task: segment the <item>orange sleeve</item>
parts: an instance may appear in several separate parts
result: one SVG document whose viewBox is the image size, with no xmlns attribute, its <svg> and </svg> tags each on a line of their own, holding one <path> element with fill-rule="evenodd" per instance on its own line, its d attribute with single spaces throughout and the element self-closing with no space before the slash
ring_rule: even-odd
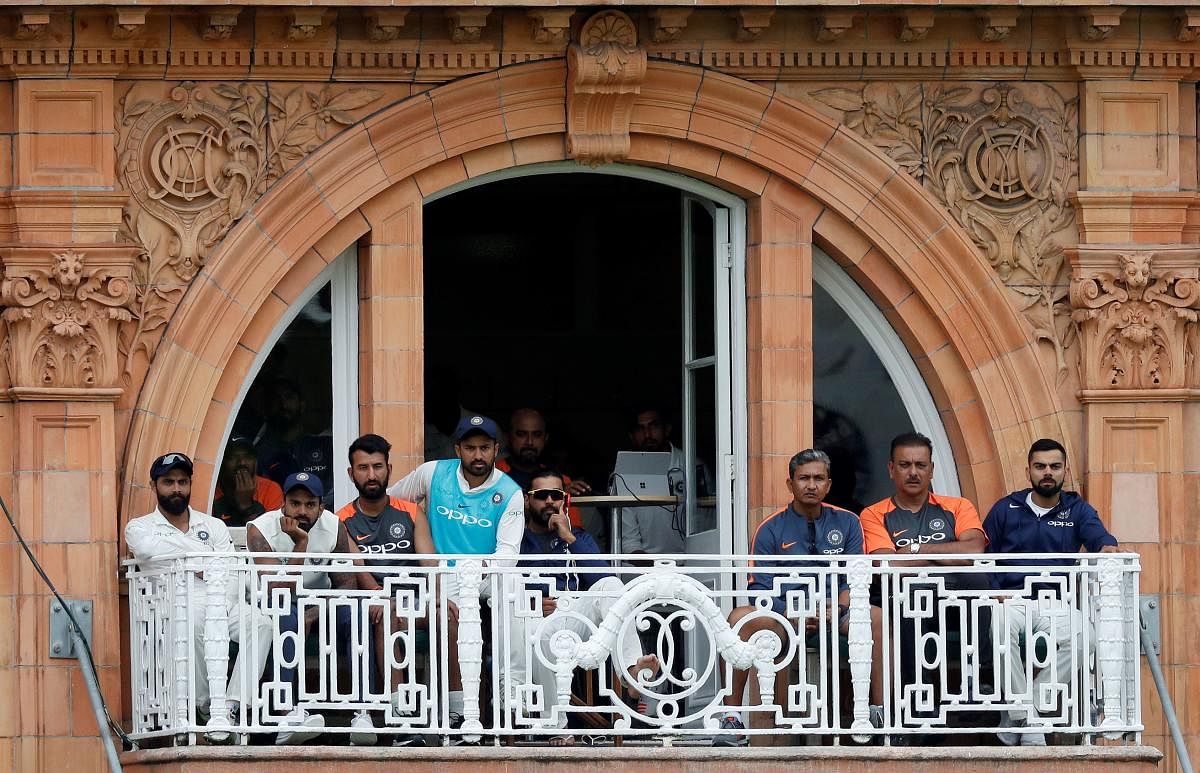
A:
<svg viewBox="0 0 1200 773">
<path fill-rule="evenodd" d="M 963 534 L 972 529 L 983 531 L 982 521 L 974 505 L 968 500 L 964 498 L 959 498 L 954 511 L 956 528 L 956 539 L 961 539 Z"/>
<path fill-rule="evenodd" d="M 569 520 L 573 528 L 583 528 L 582 515 L 580 508 L 576 506 L 571 506 L 568 511 Z M 563 476 L 564 486 L 569 487 L 572 479 L 565 475 Z"/>
<path fill-rule="evenodd" d="M 859 518 L 864 537 L 864 552 L 868 554 L 881 549 L 895 550 L 895 545 L 887 531 L 884 522 L 884 514 L 878 504 L 865 508 Z"/>
<path fill-rule="evenodd" d="M 279 485 L 270 479 L 259 476 L 257 480 L 255 498 L 268 512 L 282 508 L 284 500 L 282 489 Z"/>
</svg>

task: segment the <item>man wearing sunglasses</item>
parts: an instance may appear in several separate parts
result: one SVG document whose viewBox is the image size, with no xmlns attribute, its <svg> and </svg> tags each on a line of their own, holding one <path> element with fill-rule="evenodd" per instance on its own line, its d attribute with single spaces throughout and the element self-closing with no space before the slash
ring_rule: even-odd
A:
<svg viewBox="0 0 1200 773">
<path fill-rule="evenodd" d="M 547 557 L 522 560 L 520 566 L 533 570 L 525 587 L 541 591 L 541 612 L 544 619 L 539 623 L 527 623 L 531 628 L 516 641 L 534 641 L 535 651 L 529 654 L 535 680 L 542 688 L 543 713 L 547 714 L 556 701 L 555 674 L 551 667 L 555 660 L 549 649 L 550 638 L 558 631 L 569 630 L 585 640 L 599 627 L 624 589 L 623 583 L 611 572 L 608 562 L 595 557 L 601 552 L 594 538 L 585 529 L 572 527 L 567 512 L 570 500 L 564 476 L 548 467 L 533 473 L 530 490 L 525 492 L 525 529 L 520 553 Z M 642 655 L 638 633 L 630 627 L 617 641 L 620 652 L 617 664 L 628 673 L 635 684 L 638 672 L 644 669 L 657 670 L 657 657 Z M 559 595 L 571 595 L 570 614 L 556 615 Z M 575 742 L 572 735 L 551 740 L 553 745 L 566 745 Z M 514 619 L 523 623 L 531 618 L 518 616 Z"/>
<path fill-rule="evenodd" d="M 769 613 L 755 603 L 733 609 L 728 622 L 744 641 L 760 630 L 773 630 L 785 643 L 791 640 L 784 624 L 804 629 L 807 640 L 819 641 L 820 627 L 835 628 L 843 638 L 848 633 L 849 587 L 846 574 L 826 571 L 829 558 L 863 554 L 863 533 L 855 514 L 823 502 L 832 485 L 830 458 L 824 451 L 809 448 L 794 455 L 789 462 L 786 485 L 793 498 L 790 504 L 767 518 L 755 529 L 751 552 L 757 557 L 751 565 L 761 570 L 750 576 L 748 590 L 758 596 L 769 595 L 772 601 Z M 734 707 L 741 706 L 750 670 L 734 669 L 729 679 L 730 690 L 724 701 L 728 709 L 713 743 L 720 747 L 746 744 L 746 738 L 737 734 L 746 728 Z M 785 575 L 769 571 L 775 568 L 794 569 L 798 567 L 812 567 L 809 582 L 782 582 Z M 786 696 L 786 669 L 776 674 L 775 699 Z M 818 615 L 802 618 L 789 615 L 789 607 L 814 609 Z M 873 675 L 871 689 L 874 696 L 880 689 L 879 679 Z M 809 596 L 814 590 L 821 595 L 817 599 Z M 878 657 L 873 665 L 882 668 Z"/>
</svg>

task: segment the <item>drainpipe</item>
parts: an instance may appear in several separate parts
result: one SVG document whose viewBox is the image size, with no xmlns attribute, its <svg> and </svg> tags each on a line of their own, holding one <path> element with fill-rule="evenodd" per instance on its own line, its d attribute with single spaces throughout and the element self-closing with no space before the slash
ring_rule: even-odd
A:
<svg viewBox="0 0 1200 773">
<path fill-rule="evenodd" d="M 1147 659 L 1173 741 L 1180 768 L 1185 773 L 1193 773 L 1188 752 L 1159 661 L 1154 641 L 1143 615 L 1140 619 L 1140 635 L 1143 652 Z"/>
</svg>

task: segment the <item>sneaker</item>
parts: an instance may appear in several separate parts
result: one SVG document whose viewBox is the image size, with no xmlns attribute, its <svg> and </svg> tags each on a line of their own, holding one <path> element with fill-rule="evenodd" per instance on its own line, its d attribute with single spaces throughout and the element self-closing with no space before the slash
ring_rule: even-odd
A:
<svg viewBox="0 0 1200 773">
<path fill-rule="evenodd" d="M 423 735 L 411 733 L 403 733 L 395 736 L 392 741 L 392 747 L 422 747 L 426 746 L 426 741 Z"/>
<path fill-rule="evenodd" d="M 357 746 L 371 746 L 376 744 L 377 739 L 375 722 L 367 710 L 359 710 L 355 714 L 350 724 L 351 729 L 350 738 L 351 744 Z"/>
<path fill-rule="evenodd" d="M 451 734 L 446 737 L 446 745 L 454 746 L 473 745 L 480 745 L 481 739 L 480 735 L 471 735 Z M 465 718 L 460 714 L 456 712 L 450 712 L 449 716 L 450 722 L 450 729 L 456 731 L 460 730 L 465 722 Z"/>
<path fill-rule="evenodd" d="M 228 702 L 228 709 L 225 716 L 211 716 L 206 726 L 214 729 L 206 731 L 205 738 L 209 743 L 218 745 L 230 743 L 235 740 L 236 733 L 232 732 L 231 728 L 237 725 L 239 720 L 239 705 L 234 702 Z"/>
<path fill-rule="evenodd" d="M 999 731 L 996 735 L 1002 743 L 1008 746 L 1046 746 L 1045 734 L 1041 732 L 1019 732 Z M 1013 719 L 1007 711 L 1001 711 L 1000 726 L 1020 730 L 1030 727 L 1026 718 Z"/>
<path fill-rule="evenodd" d="M 743 746 L 748 744 L 748 738 L 740 733 L 746 729 L 739 717 L 728 715 L 721 720 L 718 735 L 714 736 L 712 746 Z"/>
<path fill-rule="evenodd" d="M 310 714 L 301 707 L 295 707 L 280 723 L 281 727 L 292 728 L 295 729 L 281 729 L 276 738 L 276 745 L 300 744 L 317 737 L 323 733 L 325 725 L 325 720 L 323 716 L 318 714 Z"/>
</svg>

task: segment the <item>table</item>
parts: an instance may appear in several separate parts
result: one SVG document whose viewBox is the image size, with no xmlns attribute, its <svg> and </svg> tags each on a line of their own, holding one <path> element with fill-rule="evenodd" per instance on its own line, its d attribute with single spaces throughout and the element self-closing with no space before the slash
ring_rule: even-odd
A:
<svg viewBox="0 0 1200 773">
<path fill-rule="evenodd" d="M 620 553 L 620 523 L 621 509 L 625 507 L 652 506 L 671 507 L 681 504 L 681 497 L 670 495 L 644 496 L 620 495 L 588 495 L 572 497 L 572 504 L 583 506 L 606 507 L 611 508 L 611 517 L 609 537 L 609 553 Z M 716 505 L 716 497 L 699 497 L 696 504 L 701 507 L 712 507 Z"/>
</svg>

